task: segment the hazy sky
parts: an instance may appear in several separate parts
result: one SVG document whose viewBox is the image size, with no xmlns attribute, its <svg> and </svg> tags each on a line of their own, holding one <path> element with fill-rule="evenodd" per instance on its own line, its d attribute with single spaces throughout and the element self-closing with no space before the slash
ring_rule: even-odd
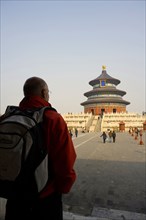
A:
<svg viewBox="0 0 146 220">
<path fill-rule="evenodd" d="M 60 113 L 65 113 L 69 112 L 78 113 L 85 109 L 79 104 L 87 99 L 83 94 L 92 89 L 88 82 L 99 76 L 102 71 L 102 65 L 106 65 L 108 74 L 122 82 L 116 87 L 127 92 L 123 99 L 132 103 L 126 107 L 128 111 L 140 113 L 145 110 L 145 18 L 145 0 L 129 1 L 123 0 L 117 1 L 56 1 L 13 1 L 3 0 L 1 3 L 1 75 L 0 113 L 3 113 L 7 105 L 18 105 L 23 96 L 22 88 L 25 81 L 28 77 L 35 76 L 41 77 L 46 80 L 51 91 L 50 102 Z"/>
</svg>

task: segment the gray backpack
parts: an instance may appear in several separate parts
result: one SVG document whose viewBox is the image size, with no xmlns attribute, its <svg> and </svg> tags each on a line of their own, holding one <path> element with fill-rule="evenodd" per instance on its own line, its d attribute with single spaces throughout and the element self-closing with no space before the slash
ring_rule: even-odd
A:
<svg viewBox="0 0 146 220">
<path fill-rule="evenodd" d="M 18 196 L 23 197 L 27 199 L 36 197 L 43 190 L 47 183 L 49 179 L 48 164 L 48 156 L 47 151 L 44 145 L 43 130 L 42 128 L 43 116 L 45 110 L 56 110 L 51 107 L 45 107 L 37 109 L 32 110 L 22 111 L 17 107 L 13 106 L 8 106 L 4 115 L 0 120 L 0 197 L 7 198 L 12 198 Z"/>
</svg>

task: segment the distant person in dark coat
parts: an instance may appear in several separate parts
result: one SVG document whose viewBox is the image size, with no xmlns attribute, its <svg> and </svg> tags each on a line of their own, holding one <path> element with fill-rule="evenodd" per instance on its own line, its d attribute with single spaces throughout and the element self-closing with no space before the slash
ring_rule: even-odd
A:
<svg viewBox="0 0 146 220">
<path fill-rule="evenodd" d="M 103 143 L 105 143 L 107 136 L 105 132 L 104 131 L 100 137 L 103 137 Z"/>
<path fill-rule="evenodd" d="M 116 134 L 114 130 L 112 133 L 113 143 L 115 143 L 116 138 Z"/>
<path fill-rule="evenodd" d="M 109 138 L 109 142 L 111 143 L 112 133 L 111 129 L 108 134 Z"/>
<path fill-rule="evenodd" d="M 75 131 L 75 135 L 77 138 L 78 134 L 78 131 L 76 127 Z"/>
</svg>

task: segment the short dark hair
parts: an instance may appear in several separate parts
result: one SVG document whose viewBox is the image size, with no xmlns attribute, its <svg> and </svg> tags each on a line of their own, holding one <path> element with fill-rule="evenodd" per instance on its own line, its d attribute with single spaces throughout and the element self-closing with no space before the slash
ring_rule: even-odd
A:
<svg viewBox="0 0 146 220">
<path fill-rule="evenodd" d="M 47 85 L 45 81 L 42 79 L 38 77 L 30 77 L 32 78 L 28 78 L 25 82 L 23 88 L 24 96 L 35 95 L 39 95 L 41 94 L 41 90 Z"/>
</svg>

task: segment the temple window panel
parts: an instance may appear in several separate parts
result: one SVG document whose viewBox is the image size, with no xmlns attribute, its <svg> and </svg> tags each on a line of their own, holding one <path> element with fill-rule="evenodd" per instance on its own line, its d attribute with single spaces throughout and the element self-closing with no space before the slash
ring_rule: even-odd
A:
<svg viewBox="0 0 146 220">
<path fill-rule="evenodd" d="M 106 80 L 100 80 L 100 87 L 105 87 L 106 85 Z"/>
</svg>

